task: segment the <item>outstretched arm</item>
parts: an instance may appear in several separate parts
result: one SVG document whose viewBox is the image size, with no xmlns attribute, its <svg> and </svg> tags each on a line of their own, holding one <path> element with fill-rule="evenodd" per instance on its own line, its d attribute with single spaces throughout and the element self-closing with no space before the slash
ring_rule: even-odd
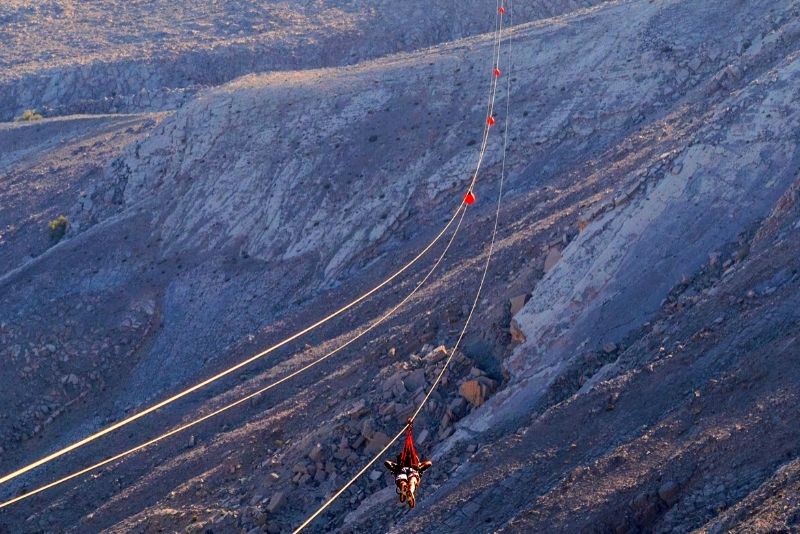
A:
<svg viewBox="0 0 800 534">
<path fill-rule="evenodd" d="M 385 466 L 391 473 L 396 475 L 398 471 L 398 464 L 387 459 L 384 463 Z"/>
</svg>

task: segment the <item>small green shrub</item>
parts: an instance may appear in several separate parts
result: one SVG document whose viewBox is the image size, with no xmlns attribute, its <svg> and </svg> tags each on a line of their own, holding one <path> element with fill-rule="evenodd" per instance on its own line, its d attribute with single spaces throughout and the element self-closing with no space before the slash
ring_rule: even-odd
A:
<svg viewBox="0 0 800 534">
<path fill-rule="evenodd" d="M 29 109 L 23 112 L 21 116 L 17 118 L 17 122 L 24 122 L 42 120 L 43 116 L 35 110 Z"/>
<path fill-rule="evenodd" d="M 50 231 L 50 236 L 54 243 L 60 241 L 64 237 L 69 225 L 69 221 L 64 215 L 60 215 L 48 223 L 48 227 Z"/>
</svg>

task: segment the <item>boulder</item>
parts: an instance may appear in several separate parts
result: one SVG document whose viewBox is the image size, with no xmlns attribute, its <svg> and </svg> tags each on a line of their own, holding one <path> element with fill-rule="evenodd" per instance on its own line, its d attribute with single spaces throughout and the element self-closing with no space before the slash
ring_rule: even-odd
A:
<svg viewBox="0 0 800 534">
<path fill-rule="evenodd" d="M 301 463 L 298 463 L 293 466 L 293 472 L 297 474 L 304 474 L 308 472 L 308 468 L 305 464 Z"/>
<path fill-rule="evenodd" d="M 354 442 L 352 447 L 357 450 L 358 449 L 368 440 L 363 435 L 359 435 Z M 349 457 L 352 452 L 353 451 L 348 451 L 347 453 L 347 457 Z"/>
<path fill-rule="evenodd" d="M 282 507 L 285 502 L 285 492 L 276 492 L 271 498 L 266 508 L 268 513 L 274 513 Z"/>
<path fill-rule="evenodd" d="M 529 300 L 530 295 L 526 293 L 515 296 L 510 301 L 510 312 L 512 316 L 517 314 Z"/>
<path fill-rule="evenodd" d="M 386 417 L 386 416 L 390 416 L 396 412 L 398 408 L 399 404 L 395 402 L 391 402 L 382 405 L 378 411 L 379 415 Z"/>
<path fill-rule="evenodd" d="M 483 404 L 486 399 L 487 388 L 476 380 L 469 380 L 462 383 L 459 388 L 459 392 L 462 397 L 473 406 L 477 407 Z"/>
<path fill-rule="evenodd" d="M 473 366 L 470 370 L 469 374 L 470 378 L 477 378 L 485 375 L 485 372 L 478 368 Z"/>
<path fill-rule="evenodd" d="M 421 388 L 425 387 L 427 384 L 425 376 L 425 369 L 417 369 L 410 374 L 404 378 L 403 383 L 405 387 L 406 391 L 411 392 L 417 391 Z"/>
<path fill-rule="evenodd" d="M 365 419 L 361 425 L 360 434 L 362 437 L 368 440 L 372 438 L 373 434 L 374 434 L 373 423 L 372 419 Z"/>
<path fill-rule="evenodd" d="M 448 351 L 444 345 L 440 345 L 440 346 L 427 353 L 424 358 L 427 364 L 433 364 L 443 360 L 448 356 Z"/>
<path fill-rule="evenodd" d="M 365 399 L 361 399 L 356 401 L 349 413 L 350 419 L 357 419 L 368 413 L 368 410 Z"/>
<path fill-rule="evenodd" d="M 412 414 L 416 407 L 415 404 L 410 403 L 408 404 L 401 404 L 397 403 L 395 409 L 395 414 L 398 419 L 403 420 L 407 419 Z M 423 389 L 418 391 L 423 392 Z M 415 401 L 416 403 L 421 402 L 419 401 Z"/>
<path fill-rule="evenodd" d="M 323 453 L 323 448 L 321 444 L 317 443 L 311 450 L 308 454 L 308 457 L 315 463 L 320 461 L 322 457 Z"/>
<path fill-rule="evenodd" d="M 383 388 L 384 398 L 396 393 L 398 386 L 402 389 L 402 381 L 405 374 L 403 371 L 397 371 L 383 382 Z"/>
<path fill-rule="evenodd" d="M 365 448 L 365 452 L 369 454 L 373 454 L 378 452 L 381 450 L 389 443 L 390 439 L 387 434 L 379 431 L 374 433 L 371 439 L 369 439 L 367 444 Z"/>
<path fill-rule="evenodd" d="M 478 382 L 486 387 L 489 393 L 496 391 L 497 387 L 497 382 L 487 376 L 483 375 L 476 378 Z"/>
<path fill-rule="evenodd" d="M 456 397 L 448 404 L 448 408 L 456 419 L 462 418 L 466 414 L 467 403 L 463 397 Z"/>
</svg>

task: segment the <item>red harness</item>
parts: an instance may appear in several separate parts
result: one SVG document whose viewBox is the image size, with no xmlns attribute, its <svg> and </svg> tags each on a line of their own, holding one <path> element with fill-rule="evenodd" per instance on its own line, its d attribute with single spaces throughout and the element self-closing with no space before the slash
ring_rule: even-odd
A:
<svg viewBox="0 0 800 534">
<path fill-rule="evenodd" d="M 413 426 L 410 422 L 407 427 L 404 447 L 400 457 L 400 467 L 408 467 L 415 468 L 419 466 L 420 462 L 419 457 L 414 445 L 413 436 Z"/>
</svg>

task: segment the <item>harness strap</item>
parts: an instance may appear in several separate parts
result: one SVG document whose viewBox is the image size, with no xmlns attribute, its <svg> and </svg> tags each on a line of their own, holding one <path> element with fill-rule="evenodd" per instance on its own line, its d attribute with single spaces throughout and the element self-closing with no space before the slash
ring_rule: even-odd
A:
<svg viewBox="0 0 800 534">
<path fill-rule="evenodd" d="M 416 468 L 420 462 L 418 454 L 415 448 L 413 437 L 413 420 L 409 419 L 407 423 L 405 444 L 400 458 L 400 463 L 402 467 L 409 467 Z"/>
</svg>

